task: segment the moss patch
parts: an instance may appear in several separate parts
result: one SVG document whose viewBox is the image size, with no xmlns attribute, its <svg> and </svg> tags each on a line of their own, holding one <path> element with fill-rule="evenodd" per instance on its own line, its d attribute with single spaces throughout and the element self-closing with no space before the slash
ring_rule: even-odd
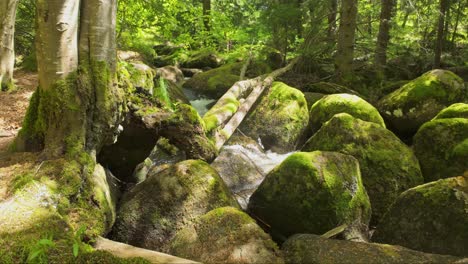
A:
<svg viewBox="0 0 468 264">
<path fill-rule="evenodd" d="M 444 109 L 440 112 L 439 112 L 435 118 L 435 119 L 454 118 L 468 118 L 468 104 L 464 103 L 455 103 Z"/>
<path fill-rule="evenodd" d="M 370 205 L 368 196 L 362 184 L 357 160 L 351 156 L 333 152 L 323 152 L 318 151 L 310 153 L 302 152 L 293 154 L 266 176 L 266 178 L 252 196 L 249 205 L 249 211 L 271 227 L 272 234 L 279 239 L 284 239 L 295 233 L 307 233 L 322 234 L 344 223 L 351 225 L 357 223 L 363 226 L 368 224 L 370 217 Z"/>
<path fill-rule="evenodd" d="M 369 195 L 372 206 L 372 212 L 373 218 L 371 223 L 377 223 L 390 205 L 398 196 L 402 192 L 410 188 L 421 184 L 423 180 L 418 162 L 411 149 L 404 144 L 392 133 L 383 127 L 374 123 L 361 120 L 345 113 L 341 113 L 336 115 L 322 126 L 322 128 L 312 137 L 311 137 L 303 148 L 303 151 L 323 150 L 324 151 L 335 151 L 354 156 L 359 160 L 363 182 Z"/>
</svg>

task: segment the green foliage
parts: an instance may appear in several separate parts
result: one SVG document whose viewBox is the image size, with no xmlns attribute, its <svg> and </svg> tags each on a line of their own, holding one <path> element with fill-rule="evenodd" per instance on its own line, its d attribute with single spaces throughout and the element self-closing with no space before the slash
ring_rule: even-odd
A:
<svg viewBox="0 0 468 264">
<path fill-rule="evenodd" d="M 165 107 L 170 110 L 174 110 L 174 106 L 172 103 L 167 90 L 168 88 L 165 80 L 163 79 L 165 78 L 160 77 L 159 80 L 159 86 L 154 88 L 154 92 L 153 90 L 154 95 L 153 96 L 161 102 L 164 106 Z"/>
<path fill-rule="evenodd" d="M 56 247 L 56 246 L 51 236 L 41 239 L 30 249 L 29 254 L 27 259 L 27 263 L 48 263 L 48 254 L 49 250 L 50 250 Z"/>
</svg>

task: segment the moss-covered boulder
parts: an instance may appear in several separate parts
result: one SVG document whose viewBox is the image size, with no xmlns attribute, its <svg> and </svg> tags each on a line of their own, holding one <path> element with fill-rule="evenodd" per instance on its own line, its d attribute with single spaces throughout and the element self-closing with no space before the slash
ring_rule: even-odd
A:
<svg viewBox="0 0 468 264">
<path fill-rule="evenodd" d="M 194 219 L 218 207 L 231 206 L 238 207 L 237 203 L 215 170 L 206 163 L 199 160 L 187 160 L 168 167 L 161 171 L 150 171 L 146 180 L 136 186 L 123 196 L 117 215 L 117 219 L 111 234 L 112 239 L 136 246 L 168 253 L 170 243 L 177 231 L 193 223 Z"/>
<path fill-rule="evenodd" d="M 321 99 L 326 95 L 322 93 L 306 92 L 304 92 L 304 95 L 307 102 L 308 108 L 310 110 L 312 108 L 313 104 Z"/>
<path fill-rule="evenodd" d="M 251 197 L 248 208 L 250 212 L 271 228 L 271 234 L 278 240 L 284 240 L 292 234 L 308 232 L 306 233 L 322 234 L 342 224 L 348 224 L 353 232 L 366 231 L 371 212 L 369 199 L 362 184 L 358 161 L 351 156 L 333 152 L 326 152 L 316 151 L 311 153 L 299 152 L 291 155 L 267 175 L 265 179 Z"/>
<path fill-rule="evenodd" d="M 211 68 L 217 68 L 221 66 L 223 62 L 222 58 L 213 50 L 205 49 L 204 50 L 200 50 L 195 52 L 184 61 L 182 61 L 181 66 L 185 68 L 196 68 L 200 69 Z"/>
<path fill-rule="evenodd" d="M 459 176 L 425 184 L 411 189 L 401 194 L 383 218 L 380 224 L 378 225 L 373 237 L 374 241 L 378 242 L 401 245 L 412 249 L 433 253 L 455 255 L 468 257 L 468 181 L 466 177 Z"/>
<path fill-rule="evenodd" d="M 322 126 L 322 128 L 312 137 L 311 137 L 303 148 L 303 151 L 312 151 L 316 150 L 331 151 L 335 151 L 354 156 L 359 160 L 363 182 L 371 201 L 373 217 L 371 223 L 376 224 L 393 201 L 397 198 L 400 193 L 423 182 L 421 171 L 417 160 L 411 149 L 402 142 L 391 132 L 380 125 L 372 122 L 367 122 L 345 113 L 341 113 L 336 115 Z"/>
<path fill-rule="evenodd" d="M 266 150 L 269 149 L 282 153 L 294 150 L 302 135 L 307 128 L 309 120 L 309 115 L 306 101 L 302 92 L 281 82 L 275 82 L 269 90 L 263 96 L 259 101 L 257 105 L 248 115 L 242 124 L 240 128 L 245 134 L 254 139 L 260 139 Z"/>
<path fill-rule="evenodd" d="M 428 72 L 381 99 L 378 104 L 378 108 L 385 119 L 389 122 L 389 126 L 394 132 L 403 137 L 411 137 L 418 129 L 421 125 L 435 117 L 442 109 L 454 103 L 461 102 L 466 102 L 468 99 L 468 92 L 461 78 L 449 71 L 443 70 L 433 70 Z"/>
<path fill-rule="evenodd" d="M 385 128 L 385 124 L 377 109 L 367 102 L 356 95 L 346 94 L 331 94 L 333 95 L 328 95 L 317 101 L 312 107 L 309 112 L 310 120 L 309 126 L 313 132 L 316 132 L 322 125 L 336 114 L 341 113 L 347 113 L 355 117 L 369 122 L 373 122 L 380 125 Z"/>
<path fill-rule="evenodd" d="M 159 68 L 156 71 L 156 78 L 164 78 L 164 79 L 172 82 L 178 85 L 181 85 L 184 81 L 184 75 L 183 73 L 178 67 L 174 66 L 167 66 Z"/>
<path fill-rule="evenodd" d="M 291 264 L 304 263 L 317 264 L 334 263 L 347 264 L 364 263 L 387 264 L 427 263 L 454 263 L 462 258 L 445 255 L 429 254 L 408 249 L 403 247 L 383 244 L 367 243 L 363 243 L 339 240 L 322 238 L 316 235 L 308 234 L 299 234 L 290 238 L 283 244 L 282 248 L 286 263 Z"/>
<path fill-rule="evenodd" d="M 440 113 L 438 118 L 424 124 L 418 131 L 414 138 L 414 151 L 419 160 L 422 172 L 426 182 L 437 180 L 443 178 L 453 177 L 462 174 L 468 170 L 468 118 L 446 118 L 438 119 L 442 116 L 450 113 L 448 111 Z"/>
<path fill-rule="evenodd" d="M 468 120 L 468 104 L 466 103 L 455 103 L 444 109 L 440 112 L 439 112 L 435 118 L 435 119 L 452 118 L 467 118 Z"/>
<path fill-rule="evenodd" d="M 240 79 L 241 70 L 244 64 L 243 62 L 237 62 L 224 65 L 218 68 L 194 75 L 191 79 L 184 83 L 183 87 L 187 89 L 193 90 L 214 99 L 219 98 Z M 247 77 L 256 77 L 260 75 L 272 71 L 266 64 L 259 62 L 254 62 L 249 65 L 246 74 Z"/>
<path fill-rule="evenodd" d="M 171 244 L 171 254 L 205 263 L 284 263 L 281 257 L 277 246 L 265 232 L 257 225 L 255 221 L 246 214 L 238 209 L 231 207 L 224 207 L 215 209 L 200 217 L 195 221 L 195 225 L 181 230 L 176 235 Z"/>
</svg>

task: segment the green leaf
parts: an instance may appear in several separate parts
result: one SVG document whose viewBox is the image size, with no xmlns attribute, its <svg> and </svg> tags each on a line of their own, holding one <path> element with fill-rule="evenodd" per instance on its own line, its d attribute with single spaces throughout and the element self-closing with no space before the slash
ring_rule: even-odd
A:
<svg viewBox="0 0 468 264">
<path fill-rule="evenodd" d="M 48 246 L 52 247 L 55 246 L 54 242 L 52 240 L 48 239 L 43 239 L 39 240 L 37 244 L 41 245 Z"/>
<path fill-rule="evenodd" d="M 75 243 L 74 245 L 73 243 L 73 253 L 74 257 L 77 257 L 79 253 L 79 244 Z"/>
</svg>

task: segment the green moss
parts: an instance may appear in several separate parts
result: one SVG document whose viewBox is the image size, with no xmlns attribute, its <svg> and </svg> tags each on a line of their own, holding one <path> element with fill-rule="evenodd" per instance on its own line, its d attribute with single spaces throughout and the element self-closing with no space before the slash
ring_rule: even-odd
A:
<svg viewBox="0 0 468 264">
<path fill-rule="evenodd" d="M 294 149 L 299 140 L 306 128 L 308 123 L 309 115 L 307 107 L 307 103 L 302 92 L 283 83 L 279 82 L 274 82 L 270 90 L 259 100 L 258 104 L 248 115 L 242 124 L 240 129 L 245 132 L 249 136 L 256 139 L 261 138 L 263 145 L 268 149 L 272 148 L 278 152 L 286 152 Z"/>
<path fill-rule="evenodd" d="M 455 103 L 444 109 L 440 112 L 437 115 L 434 119 L 453 118 L 468 118 L 468 104 L 464 103 Z"/>
<path fill-rule="evenodd" d="M 279 239 L 284 238 L 296 233 L 307 233 L 322 234 L 344 223 L 351 224 L 357 222 L 367 226 L 370 217 L 370 205 L 368 196 L 362 184 L 357 160 L 350 156 L 332 152 L 299 152 L 290 156 L 271 172 L 268 175 L 250 199 L 249 211 L 271 226 L 273 232 Z"/>
<path fill-rule="evenodd" d="M 422 183 L 423 181 L 418 161 L 410 148 L 405 145 L 392 133 L 383 127 L 374 123 L 361 120 L 345 113 L 341 113 L 336 115 L 322 126 L 322 128 L 312 137 L 308 141 L 303 148 L 303 151 L 312 151 L 316 150 L 331 151 L 335 151 L 354 156 L 359 161 L 364 185 L 369 195 L 372 206 L 373 223 L 377 223 L 389 206 L 397 197 L 400 193 L 409 188 L 413 187 Z"/>
<path fill-rule="evenodd" d="M 385 128 L 385 124 L 377 109 L 375 109 L 372 105 L 355 95 L 347 94 L 335 94 L 326 96 L 315 103 L 310 110 L 309 114 L 310 118 L 310 122 L 309 126 L 316 132 L 322 125 L 324 123 L 330 119 L 336 114 L 341 113 L 347 113 L 355 117 L 369 122 L 373 122 L 380 125 Z"/>
<path fill-rule="evenodd" d="M 466 179 L 462 177 L 455 177 L 441 180 L 422 185 L 408 190 L 401 194 L 383 218 L 374 235 L 375 241 L 405 246 L 417 250 L 434 253 L 451 255 L 468 256 L 465 245 L 468 243 L 468 218 L 465 216 L 468 209 L 468 183 Z"/>
<path fill-rule="evenodd" d="M 240 105 L 240 103 L 234 95 L 230 94 L 228 96 L 224 96 L 206 113 L 203 117 L 204 122 L 205 120 L 207 134 L 209 134 L 221 125 L 220 120 L 219 122 L 219 117 L 227 116 L 231 116 L 236 113 Z"/>
<path fill-rule="evenodd" d="M 424 177 L 427 182 L 460 175 L 467 169 L 466 164 L 468 157 L 467 145 L 468 131 L 468 119 L 464 118 L 444 118 L 440 119 L 435 119 L 423 125 L 418 131 L 414 138 L 414 147 L 415 153 L 419 160 Z"/>
</svg>

